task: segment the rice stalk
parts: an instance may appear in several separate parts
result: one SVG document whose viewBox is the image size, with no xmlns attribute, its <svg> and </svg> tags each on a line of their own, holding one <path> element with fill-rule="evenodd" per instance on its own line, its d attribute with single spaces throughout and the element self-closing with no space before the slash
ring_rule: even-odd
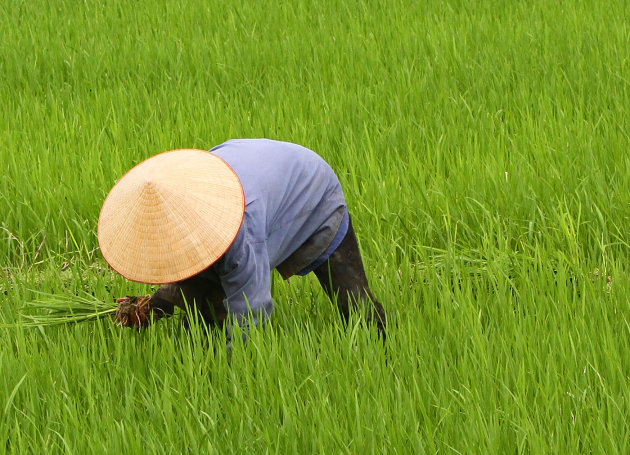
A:
<svg viewBox="0 0 630 455">
<path fill-rule="evenodd" d="M 39 298 L 24 304 L 18 311 L 18 322 L 0 324 L 0 328 L 31 327 L 54 326 L 91 321 L 109 316 L 115 313 L 117 306 L 115 302 L 105 302 L 87 293 L 72 296 L 38 292 Z"/>
</svg>

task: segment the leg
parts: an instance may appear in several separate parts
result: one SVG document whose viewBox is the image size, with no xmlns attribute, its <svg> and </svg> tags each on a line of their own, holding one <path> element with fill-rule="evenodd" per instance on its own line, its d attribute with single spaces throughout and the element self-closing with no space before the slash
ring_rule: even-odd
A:
<svg viewBox="0 0 630 455">
<path fill-rule="evenodd" d="M 336 296 L 339 310 L 346 321 L 349 315 L 350 307 L 356 308 L 360 302 L 371 302 L 371 308 L 368 322 L 375 323 L 384 341 L 386 322 L 385 313 L 382 307 L 372 294 L 369 288 L 355 234 L 350 220 L 347 234 L 340 245 L 325 263 L 318 267 L 314 272 L 327 295 L 332 299 Z"/>
</svg>

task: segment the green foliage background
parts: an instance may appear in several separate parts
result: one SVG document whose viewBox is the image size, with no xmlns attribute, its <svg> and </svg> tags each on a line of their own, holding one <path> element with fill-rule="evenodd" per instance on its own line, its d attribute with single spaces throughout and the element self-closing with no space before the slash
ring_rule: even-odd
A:
<svg viewBox="0 0 630 455">
<path fill-rule="evenodd" d="M 0 446 L 7 452 L 255 452 L 546 453 L 628 453 L 629 348 L 630 94 L 630 3 L 609 1 L 560 2 L 368 1 L 223 2 L 191 0 L 177 2 L 7 1 L 0 5 L 0 323 L 14 323 L 19 309 L 39 291 L 69 294 L 86 289 L 104 300 L 150 289 L 121 279 L 107 269 L 97 249 L 96 224 L 101 203 L 116 179 L 134 164 L 160 151 L 186 147 L 207 149 L 231 137 L 265 137 L 301 143 L 320 153 L 337 171 L 349 203 L 373 289 L 391 316 L 390 341 L 385 353 L 357 317 L 346 329 L 313 280 L 273 281 L 276 306 L 271 326 L 253 332 L 247 346 L 237 348 L 228 367 L 220 338 L 183 334 L 176 318 L 141 334 L 119 330 L 107 321 L 64 328 L 4 329 L 0 332 Z"/>
</svg>

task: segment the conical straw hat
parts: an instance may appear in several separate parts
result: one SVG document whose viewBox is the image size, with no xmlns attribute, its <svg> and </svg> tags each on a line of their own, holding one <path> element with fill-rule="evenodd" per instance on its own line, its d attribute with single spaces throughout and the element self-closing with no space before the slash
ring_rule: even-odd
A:
<svg viewBox="0 0 630 455">
<path fill-rule="evenodd" d="M 148 159 L 133 168 L 118 181 L 108 195 L 101 210 L 98 225 L 98 240 L 102 255 L 112 268 L 127 279 L 144 283 L 157 284 L 176 282 L 193 276 L 211 265 L 223 255 L 232 244 L 240 228 L 244 214 L 244 195 L 240 181 L 230 166 L 217 156 L 206 151 L 187 149 L 162 153 Z"/>
</svg>

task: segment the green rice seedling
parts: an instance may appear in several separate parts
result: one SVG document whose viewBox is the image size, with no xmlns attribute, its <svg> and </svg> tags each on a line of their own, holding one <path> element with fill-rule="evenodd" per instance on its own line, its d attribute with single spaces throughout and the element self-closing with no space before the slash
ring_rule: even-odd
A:
<svg viewBox="0 0 630 455">
<path fill-rule="evenodd" d="M 8 324 L 0 324 L 0 328 L 21 327 L 42 327 L 85 322 L 113 316 L 117 307 L 115 302 L 104 301 L 87 292 L 79 295 L 72 296 L 38 292 L 39 298 L 32 301 L 24 302 L 18 309 L 18 321 Z"/>
<path fill-rule="evenodd" d="M 40 2 L 0 1 L 0 325 L 0 453 L 24 453 L 504 453 L 517 454 L 630 453 L 630 115 L 630 2 L 606 0 L 563 1 L 367 1 L 219 2 L 215 0 Z M 175 148 L 208 148 L 232 137 L 266 137 L 301 143 L 321 154 L 337 172 L 347 198 L 370 282 L 392 321 L 385 350 L 355 316 L 345 327 L 315 279 L 273 279 L 274 312 L 269 326 L 252 328 L 245 345 L 235 340 L 229 361 L 223 333 L 210 336 L 198 326 L 185 332 L 177 318 L 163 319 L 145 331 L 125 330 L 110 322 L 116 297 L 150 294 L 151 287 L 127 281 L 109 270 L 97 250 L 96 222 L 104 196 L 126 169 L 153 154 Z M 83 313 L 90 323 L 65 323 Z"/>
</svg>

